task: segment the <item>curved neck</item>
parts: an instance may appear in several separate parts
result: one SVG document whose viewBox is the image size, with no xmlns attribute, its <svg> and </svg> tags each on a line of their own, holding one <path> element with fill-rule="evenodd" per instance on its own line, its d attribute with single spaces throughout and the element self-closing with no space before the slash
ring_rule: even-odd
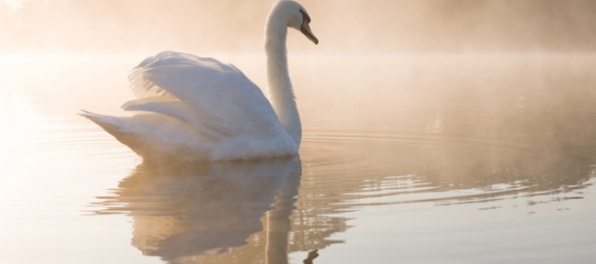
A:
<svg viewBox="0 0 596 264">
<path fill-rule="evenodd" d="M 271 96 L 271 103 L 282 125 L 296 143 L 300 145 L 301 137 L 301 124 L 289 75 L 287 62 L 286 47 L 287 25 L 283 23 L 279 23 L 278 17 L 273 13 L 269 18 L 266 30 L 266 42 L 265 47 L 267 58 L 267 63 L 268 83 Z"/>
</svg>

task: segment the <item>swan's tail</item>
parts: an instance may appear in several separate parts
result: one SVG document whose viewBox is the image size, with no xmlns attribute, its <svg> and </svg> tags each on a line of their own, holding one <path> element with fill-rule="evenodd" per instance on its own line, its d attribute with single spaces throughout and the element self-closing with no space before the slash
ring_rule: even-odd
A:
<svg viewBox="0 0 596 264">
<path fill-rule="evenodd" d="M 84 110 L 80 110 L 82 111 L 78 114 L 92 121 L 101 127 L 106 131 L 112 135 L 116 137 L 115 133 L 122 133 L 117 123 L 118 118 L 110 116 L 102 115 L 91 112 Z"/>
<path fill-rule="evenodd" d="M 122 125 L 123 123 L 123 117 L 117 117 L 97 114 L 89 111 L 81 110 L 80 115 L 90 120 L 95 123 L 117 139 L 118 141 L 127 146 L 138 154 L 142 156 L 139 152 L 140 141 L 141 140 L 136 134 L 126 130 Z"/>
<path fill-rule="evenodd" d="M 177 119 L 162 115 L 156 114 L 139 114 L 129 117 L 120 117 L 97 114 L 92 112 L 82 110 L 79 114 L 95 123 L 117 139 L 118 141 L 127 146 L 146 161 L 149 160 L 203 160 L 208 159 L 208 151 L 211 146 L 208 141 L 205 141 L 201 136 L 193 127 L 184 125 Z"/>
</svg>

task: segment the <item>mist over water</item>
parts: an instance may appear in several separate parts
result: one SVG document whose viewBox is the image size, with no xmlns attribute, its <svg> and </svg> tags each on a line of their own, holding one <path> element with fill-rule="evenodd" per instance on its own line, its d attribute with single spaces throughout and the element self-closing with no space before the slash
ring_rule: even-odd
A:
<svg viewBox="0 0 596 264">
<path fill-rule="evenodd" d="M 303 41 L 290 41 L 292 50 L 312 53 L 337 52 L 365 53 L 418 52 L 592 52 L 596 47 L 595 24 L 596 3 L 588 0 L 559 1 L 555 0 L 455 0 L 348 1 L 332 0 L 324 1 L 302 0 L 302 4 L 308 9 L 313 19 L 312 28 L 322 41 L 317 48 Z M 265 19 L 274 0 L 245 2 L 231 1 L 206 1 L 182 0 L 174 2 L 155 0 L 139 1 L 94 1 L 90 2 L 70 0 L 14 0 L 0 2 L 0 31 L 4 35 L 0 41 L 0 51 L 118 52 L 151 51 L 168 49 L 190 51 L 203 54 L 216 52 L 249 53 L 261 53 Z M 291 34 L 289 39 L 297 39 Z"/>
</svg>

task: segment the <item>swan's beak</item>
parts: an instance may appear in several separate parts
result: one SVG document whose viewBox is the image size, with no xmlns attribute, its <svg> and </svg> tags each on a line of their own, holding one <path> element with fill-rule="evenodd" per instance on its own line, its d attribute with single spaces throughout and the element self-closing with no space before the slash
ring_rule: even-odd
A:
<svg viewBox="0 0 596 264">
<path fill-rule="evenodd" d="M 300 30 L 307 38 L 313 42 L 313 43 L 318 44 L 319 41 L 318 40 L 314 35 L 311 30 L 308 23 L 303 23 L 300 29 Z"/>
</svg>

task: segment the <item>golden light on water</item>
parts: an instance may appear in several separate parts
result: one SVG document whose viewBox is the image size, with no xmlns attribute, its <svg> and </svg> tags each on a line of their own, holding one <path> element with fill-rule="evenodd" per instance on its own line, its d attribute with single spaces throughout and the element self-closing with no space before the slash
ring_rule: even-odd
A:
<svg viewBox="0 0 596 264">
<path fill-rule="evenodd" d="M 23 191 L 29 186 L 34 185 L 24 174 L 32 173 L 36 175 L 36 168 L 44 168 L 47 164 L 36 161 L 35 154 L 39 137 L 39 131 L 45 129 L 43 117 L 33 111 L 29 100 L 22 96 L 17 95 L 10 96 L 0 93 L 0 122 L 3 126 L 0 130 L 0 144 L 2 148 L 0 151 L 0 160 L 3 175 L 0 179 L 0 195 L 13 195 Z"/>
<path fill-rule="evenodd" d="M 42 118 L 32 110 L 30 103 L 25 98 L 17 96 L 12 96 L 8 97 L 0 97 L 0 121 L 3 125 L 3 129 L 0 130 L 0 139 L 2 142 L 3 150 L 0 157 L 1 160 L 10 160 L 14 159 L 24 152 L 30 151 L 37 131 L 43 128 Z M 9 162 L 8 165 L 14 165 L 14 162 Z"/>
</svg>

